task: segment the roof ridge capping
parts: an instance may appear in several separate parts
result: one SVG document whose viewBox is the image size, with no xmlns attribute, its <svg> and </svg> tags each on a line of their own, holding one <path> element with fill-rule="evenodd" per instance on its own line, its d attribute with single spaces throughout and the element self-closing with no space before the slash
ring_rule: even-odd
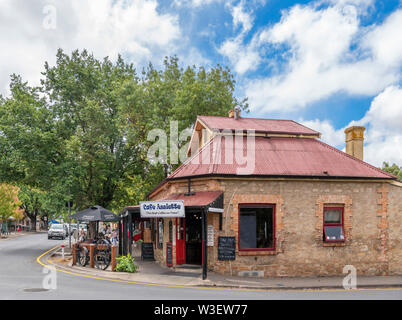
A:
<svg viewBox="0 0 402 320">
<path fill-rule="evenodd" d="M 221 116 L 206 116 L 198 115 L 196 120 L 199 120 L 212 130 L 253 130 L 256 132 L 261 132 L 278 134 L 303 135 L 321 138 L 321 133 L 310 128 L 293 120 L 281 119 L 251 118 L 241 117 L 237 119 Z"/>
<path fill-rule="evenodd" d="M 322 134 L 321 133 L 321 132 L 315 130 L 310 128 L 305 125 L 298 122 L 294 120 L 288 120 L 294 122 L 296 124 L 312 131 L 316 132 L 319 136 L 320 139 Z"/>
</svg>

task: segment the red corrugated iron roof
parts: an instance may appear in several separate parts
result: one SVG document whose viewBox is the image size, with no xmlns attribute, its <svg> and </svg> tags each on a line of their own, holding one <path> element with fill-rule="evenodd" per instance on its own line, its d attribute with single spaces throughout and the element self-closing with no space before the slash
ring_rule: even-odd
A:
<svg viewBox="0 0 402 320">
<path fill-rule="evenodd" d="M 314 138 L 255 137 L 255 161 L 248 162 L 255 165 L 252 171 L 246 175 L 297 177 L 295 176 L 310 177 L 328 177 L 361 178 L 396 179 L 394 176 L 349 155 Z M 225 137 L 216 136 L 193 156 L 168 177 L 167 180 L 188 177 L 210 175 L 239 175 L 238 169 L 247 167 L 236 160 L 236 156 Z M 247 146 L 246 139 L 242 137 L 243 144 L 233 143 L 236 153 L 245 155 L 250 153 L 252 146 Z M 233 162 L 226 161 L 224 156 L 227 152 L 232 154 Z"/>
<path fill-rule="evenodd" d="M 218 198 L 223 192 L 221 191 L 205 191 L 201 192 L 195 192 L 190 195 L 187 195 L 183 193 L 170 195 L 166 198 L 162 199 L 163 200 L 184 200 L 184 205 L 187 207 L 191 207 L 206 206 L 210 204 Z"/>
<path fill-rule="evenodd" d="M 292 120 L 263 119 L 259 118 L 240 118 L 236 121 L 234 118 L 213 116 L 198 116 L 197 118 L 206 124 L 210 129 L 217 130 L 255 130 L 256 132 L 277 133 L 287 134 L 310 135 L 319 137 L 320 133 L 304 126 Z"/>
</svg>

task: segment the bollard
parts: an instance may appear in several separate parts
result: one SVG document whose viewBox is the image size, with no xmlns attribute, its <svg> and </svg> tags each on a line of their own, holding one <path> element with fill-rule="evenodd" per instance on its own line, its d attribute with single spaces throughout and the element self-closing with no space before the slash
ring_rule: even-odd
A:
<svg viewBox="0 0 402 320">
<path fill-rule="evenodd" d="M 72 259 L 73 257 L 72 261 L 73 260 L 72 264 L 75 265 L 76 265 L 77 255 L 77 251 L 76 253 L 77 248 L 77 244 L 75 244 L 77 243 L 73 244 L 72 249 Z"/>
<path fill-rule="evenodd" d="M 62 259 L 64 262 L 64 245 L 61 245 L 62 251 Z"/>
<path fill-rule="evenodd" d="M 89 247 L 90 263 L 90 267 L 93 268 L 94 268 L 94 254 L 95 244 L 90 244 Z"/>
<path fill-rule="evenodd" d="M 116 260 L 117 250 L 117 246 L 112 246 L 111 249 L 111 257 L 112 271 L 115 271 L 116 265 Z"/>
</svg>

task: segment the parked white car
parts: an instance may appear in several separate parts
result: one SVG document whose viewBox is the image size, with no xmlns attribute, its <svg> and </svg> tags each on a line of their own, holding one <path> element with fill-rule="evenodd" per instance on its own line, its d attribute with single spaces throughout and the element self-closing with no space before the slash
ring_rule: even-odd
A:
<svg viewBox="0 0 402 320">
<path fill-rule="evenodd" d="M 67 227 L 63 224 L 52 224 L 52 225 L 48 231 L 48 239 L 59 238 L 63 239 L 63 240 L 67 237 L 68 233 Z"/>
</svg>

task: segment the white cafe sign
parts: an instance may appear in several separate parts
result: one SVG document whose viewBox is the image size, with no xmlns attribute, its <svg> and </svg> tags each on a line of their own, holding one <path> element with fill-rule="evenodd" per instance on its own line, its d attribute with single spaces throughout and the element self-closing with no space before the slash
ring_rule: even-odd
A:
<svg viewBox="0 0 402 320">
<path fill-rule="evenodd" d="M 142 218 L 166 218 L 185 217 L 184 200 L 168 200 L 164 201 L 146 201 L 140 202 L 140 214 Z"/>
</svg>

